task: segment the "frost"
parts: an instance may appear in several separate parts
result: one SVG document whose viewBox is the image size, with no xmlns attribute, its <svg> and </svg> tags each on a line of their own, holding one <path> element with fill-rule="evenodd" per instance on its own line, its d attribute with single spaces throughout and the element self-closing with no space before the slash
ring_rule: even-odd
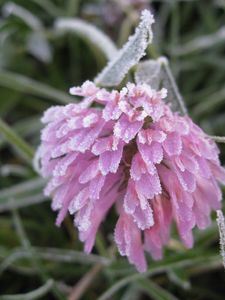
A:
<svg viewBox="0 0 225 300">
<path fill-rule="evenodd" d="M 148 45 L 151 43 L 153 36 L 151 27 L 154 22 L 153 16 L 148 10 L 144 10 L 141 17 L 141 21 L 139 25 L 136 30 L 134 35 L 130 37 L 128 41 L 123 47 L 117 54 L 115 58 L 108 63 L 108 64 L 98 76 L 95 80 L 95 83 L 104 86 L 116 86 L 120 84 L 124 77 L 130 69 L 139 62 L 141 58 L 145 55 L 145 51 Z"/>
<path fill-rule="evenodd" d="M 42 152 L 42 148 L 43 147 L 39 146 L 36 151 L 34 155 L 34 157 L 32 163 L 34 170 L 39 174 L 41 174 L 41 163 L 40 163 Z"/>
<path fill-rule="evenodd" d="M 168 93 L 167 100 L 171 105 L 171 106 L 174 111 L 178 111 L 183 115 L 187 114 L 187 110 L 184 103 L 183 99 L 180 93 L 172 73 L 167 59 L 163 57 L 158 59 L 161 65 L 161 69 L 162 85 L 166 88 Z"/>
<path fill-rule="evenodd" d="M 45 63 L 47 63 L 51 62 L 52 58 L 52 50 L 50 45 L 46 38 L 42 32 L 37 31 L 35 32 L 30 33 L 27 39 L 27 48 L 30 53 L 35 57 L 41 61 Z M 38 48 L 37 46 L 38 44 Z"/>
<path fill-rule="evenodd" d="M 167 59 L 165 57 L 161 57 L 156 60 L 148 60 L 144 62 L 139 64 L 135 76 L 136 83 L 145 83 L 149 84 L 152 88 L 157 89 L 161 86 L 167 90 L 167 96 L 165 102 L 170 104 L 173 111 L 178 112 L 182 115 L 187 114 L 187 110 L 172 73 Z"/>
<path fill-rule="evenodd" d="M 72 32 L 77 34 L 83 38 L 85 38 L 99 49 L 104 52 L 105 56 L 109 59 L 111 59 L 116 55 L 117 51 L 117 49 L 112 40 L 100 30 L 96 27 L 82 20 L 75 18 L 59 18 L 55 23 L 55 28 L 57 32 L 63 33 Z"/>
<path fill-rule="evenodd" d="M 85 117 L 84 116 L 83 123 L 84 128 L 90 127 L 91 126 L 97 122 L 98 120 L 98 115 L 94 113 L 92 113 L 88 115 Z"/>
<path fill-rule="evenodd" d="M 217 218 L 216 220 L 218 225 L 220 238 L 220 250 L 222 258 L 224 269 L 225 267 L 225 222 L 223 214 L 221 210 L 217 210 Z"/>
<path fill-rule="evenodd" d="M 38 18 L 33 14 L 29 11 L 23 7 L 12 2 L 8 2 L 3 6 L 2 11 L 4 16 L 7 17 L 11 15 L 13 15 L 19 18 L 25 22 L 28 26 L 34 30 L 41 30 L 42 28 L 42 24 Z"/>
<path fill-rule="evenodd" d="M 43 32 L 43 25 L 41 21 L 33 14 L 28 10 L 22 6 L 16 4 L 12 2 L 8 2 L 3 6 L 2 10 L 3 16 L 8 17 L 12 15 L 15 16 L 21 20 L 29 27 L 33 30 L 28 34 L 26 44 L 26 48 L 29 52 L 31 54 L 39 60 L 45 63 L 47 63 L 51 61 L 52 57 L 52 50 L 48 41 L 45 36 Z"/>
<path fill-rule="evenodd" d="M 135 74 L 135 80 L 137 84 L 141 84 L 145 83 L 151 86 L 152 89 L 158 90 L 160 85 L 160 78 L 161 66 L 158 60 L 147 60 L 138 64 L 137 70 Z"/>
</svg>

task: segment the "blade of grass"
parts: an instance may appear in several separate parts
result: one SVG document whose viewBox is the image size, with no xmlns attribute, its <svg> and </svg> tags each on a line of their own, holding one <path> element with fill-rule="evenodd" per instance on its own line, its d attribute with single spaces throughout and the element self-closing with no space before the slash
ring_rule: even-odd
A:
<svg viewBox="0 0 225 300">
<path fill-rule="evenodd" d="M 63 92 L 47 85 L 27 77 L 23 75 L 18 74 L 8 71 L 5 70 L 0 72 L 0 86 L 3 86 L 20 92 L 30 94 L 38 97 L 42 97 L 46 99 L 50 100 L 54 102 L 58 102 L 64 104 L 75 102 L 77 100 L 73 97 L 71 97 Z"/>
<path fill-rule="evenodd" d="M 142 279 L 137 282 L 137 286 L 142 290 L 149 296 L 153 299 L 156 300 L 178 300 L 178 298 L 174 296 L 166 290 L 161 287 L 152 281 L 150 280 L 144 279 Z"/>
<path fill-rule="evenodd" d="M 221 28 L 216 32 L 212 33 L 212 34 L 196 38 L 184 45 L 179 47 L 173 48 L 171 49 L 171 53 L 176 56 L 179 56 L 188 55 L 194 52 L 205 50 L 207 50 L 212 47 L 216 46 L 216 45 L 224 43 L 225 39 L 225 26 Z"/>
<path fill-rule="evenodd" d="M 38 272 L 43 283 L 44 284 L 50 279 L 43 268 L 43 267 L 38 256 L 38 253 L 34 251 L 27 236 L 22 224 L 22 222 L 18 213 L 14 208 L 13 206 L 14 202 L 14 199 L 11 199 L 12 209 L 12 213 L 13 219 L 17 233 L 23 247 L 26 251 L 30 253 L 31 261 L 31 263 L 33 266 Z M 53 280 L 52 288 L 52 292 L 53 292 L 55 297 L 59 300 L 65 300 L 65 298 L 63 294 L 59 291 L 57 286 Z"/>
<path fill-rule="evenodd" d="M 50 292 L 52 288 L 54 283 L 52 279 L 49 279 L 45 284 L 38 288 L 37 289 L 25 294 L 9 295 L 4 295 L 0 296 L 0 300 L 28 300 L 43 299 L 41 298 Z"/>
<path fill-rule="evenodd" d="M 28 168 L 27 167 L 15 164 L 5 164 L 1 167 L 0 168 L 0 176 L 5 177 L 7 177 L 11 175 L 14 176 L 14 175 L 18 176 L 22 178 L 28 176 L 30 173 Z"/>
<path fill-rule="evenodd" d="M 39 18 L 37 17 L 28 10 L 23 7 L 12 2 L 8 2 L 3 6 L 2 10 L 3 14 L 7 17 L 11 15 L 13 15 L 19 18 L 28 25 L 31 29 L 36 30 L 41 30 L 42 28 L 42 24 Z"/>
<path fill-rule="evenodd" d="M 0 190 L 0 203 L 4 203 L 4 201 L 7 197 L 7 202 L 9 198 L 14 198 L 19 196 L 20 195 L 25 195 L 34 194 L 34 191 L 37 190 L 42 190 L 46 182 L 47 181 L 43 179 L 38 177 L 23 182 L 15 185 L 13 185 L 9 188 L 7 188 Z"/>
<path fill-rule="evenodd" d="M 31 163 L 34 155 L 34 151 L 30 145 L 25 141 L 14 131 L 0 118 L 0 133 L 2 133 L 6 140 L 15 148 Z"/>
<path fill-rule="evenodd" d="M 116 54 L 117 53 L 117 49 L 114 43 L 113 42 L 106 34 L 96 27 L 84 21 L 77 18 L 60 18 L 56 20 L 55 25 L 56 34 L 68 33 L 69 32 L 74 33 L 78 35 L 82 38 L 87 39 L 90 43 L 96 47 L 109 59 L 113 58 Z"/>
<path fill-rule="evenodd" d="M 141 292 L 139 288 L 137 286 L 131 285 L 125 292 L 121 298 L 121 300 L 140 300 L 141 298 Z"/>
<path fill-rule="evenodd" d="M 204 101 L 200 102 L 194 107 L 193 114 L 196 117 L 201 117 L 205 115 L 211 114 L 212 112 L 213 111 L 217 109 L 222 105 L 223 105 L 225 98 L 225 88 L 221 89 L 219 91 L 212 94 L 207 97 L 204 98 Z"/>
<path fill-rule="evenodd" d="M 47 198 L 41 193 L 36 194 L 38 195 L 34 195 L 26 197 L 21 198 L 17 197 L 14 204 L 14 208 L 18 209 L 21 208 L 27 207 L 32 205 L 36 205 L 50 200 Z M 0 213 L 3 212 L 5 212 L 11 210 L 11 206 L 7 198 L 6 200 L 0 200 Z"/>
<path fill-rule="evenodd" d="M 125 277 L 122 279 L 118 281 L 113 285 L 98 298 L 97 300 L 104 300 L 111 299 L 112 295 L 113 295 L 119 290 L 128 284 L 137 280 L 161 273 L 167 271 L 171 268 L 180 267 L 184 267 L 193 266 L 197 264 L 203 263 L 203 264 L 207 263 L 211 261 L 216 261 L 220 260 L 220 256 L 218 255 L 205 255 L 207 254 L 201 255 L 197 255 L 196 251 L 192 253 L 192 257 L 190 254 L 191 251 L 189 251 L 189 254 L 185 256 L 186 255 L 177 255 L 171 259 L 168 259 L 163 261 L 157 265 L 151 267 L 147 272 L 143 273 L 138 273 Z"/>
<path fill-rule="evenodd" d="M 62 15 L 62 10 L 58 8 L 58 7 L 54 5 L 52 1 L 46 0 L 30 0 L 40 6 L 41 8 L 47 12 L 50 16 L 55 17 Z"/>
<path fill-rule="evenodd" d="M 187 272 L 183 272 L 183 270 L 179 269 L 171 269 L 167 274 L 170 281 L 179 287 L 185 290 L 187 290 L 191 288 L 191 284 L 189 280 L 185 277 L 186 273 Z"/>
<path fill-rule="evenodd" d="M 62 249 L 54 248 L 31 247 L 33 252 L 38 253 L 38 255 L 41 260 L 48 261 L 63 263 L 68 264 L 74 263 L 78 263 L 83 265 L 87 265 L 98 264 L 104 266 L 110 265 L 111 261 L 110 259 L 98 255 L 92 254 L 88 255 L 82 252 L 71 250 Z M 22 248 L 16 248 L 8 252 L 2 251 L 1 258 L 5 257 L 0 265 L 0 273 L 4 272 L 8 268 L 21 260 L 25 258 L 31 258 L 31 253 L 26 250 Z"/>
</svg>

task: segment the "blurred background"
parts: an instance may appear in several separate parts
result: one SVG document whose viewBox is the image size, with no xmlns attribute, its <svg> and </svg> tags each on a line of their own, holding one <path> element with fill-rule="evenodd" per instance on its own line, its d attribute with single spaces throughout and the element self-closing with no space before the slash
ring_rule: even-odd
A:
<svg viewBox="0 0 225 300">
<path fill-rule="evenodd" d="M 224 136 L 225 116 L 225 0 L 92 0 L 26 0 L 8 1 L 0 0 L 0 295 L 11 295 L 15 296 L 0 296 L 0 299 L 97 299 L 101 300 L 108 299 L 134 300 L 141 299 L 172 300 L 224 300 L 225 288 L 225 279 L 218 244 L 218 232 L 215 220 L 209 229 L 203 232 L 195 231 L 196 246 L 193 250 L 185 251 L 174 235 L 162 261 L 154 263 L 149 256 L 149 273 L 144 276 L 137 273 L 116 251 L 112 241 L 112 229 L 117 216 L 112 212 L 98 235 L 93 255 L 88 256 L 84 254 L 71 218 L 68 216 L 60 229 L 55 227 L 55 214 L 50 210 L 49 200 L 42 195 L 44 181 L 38 177 L 32 167 L 32 159 L 34 151 L 38 146 L 41 126 L 40 117 L 49 106 L 73 102 L 74 98 L 68 95 L 69 87 L 80 84 L 87 79 L 92 80 L 107 62 L 97 38 L 98 31 L 107 35 L 119 48 L 123 45 L 138 23 L 141 10 L 148 7 L 155 16 L 156 21 L 153 28 L 155 42 L 148 49 L 146 58 L 156 58 L 163 55 L 168 57 L 175 78 L 192 118 L 210 135 Z M 222 164 L 225 162 L 225 146 L 220 144 Z M 66 24 L 68 17 L 72 21 L 70 29 Z"/>
</svg>

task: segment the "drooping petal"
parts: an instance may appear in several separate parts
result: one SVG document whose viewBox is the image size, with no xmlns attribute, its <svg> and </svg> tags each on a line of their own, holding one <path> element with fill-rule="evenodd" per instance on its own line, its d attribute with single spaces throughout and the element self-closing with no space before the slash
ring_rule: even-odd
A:
<svg viewBox="0 0 225 300">
<path fill-rule="evenodd" d="M 102 174 L 102 175 L 106 175 L 110 172 L 112 173 L 116 173 L 118 169 L 120 162 L 122 158 L 123 148 L 123 144 L 118 145 L 118 149 L 113 151 L 107 151 L 101 154 L 99 158 L 99 168 Z"/>
<path fill-rule="evenodd" d="M 147 268 L 146 261 L 144 256 L 143 245 L 142 247 L 141 236 L 140 231 L 130 217 L 124 213 L 121 213 L 115 229 L 115 241 L 122 256 L 126 255 L 127 256 L 130 263 L 135 265 L 139 272 L 145 272 Z"/>
</svg>

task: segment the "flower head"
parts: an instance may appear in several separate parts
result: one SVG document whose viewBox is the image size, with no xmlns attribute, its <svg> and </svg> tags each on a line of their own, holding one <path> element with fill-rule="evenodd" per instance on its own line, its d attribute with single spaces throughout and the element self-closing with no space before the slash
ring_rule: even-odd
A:
<svg viewBox="0 0 225 300">
<path fill-rule="evenodd" d="M 90 252 L 93 247 L 96 233 L 100 224 L 112 206 L 116 204 L 119 216 L 115 229 L 115 241 L 121 255 L 127 256 L 130 263 L 134 264 L 139 271 L 146 271 L 146 264 L 144 250 L 148 251 L 154 259 L 161 259 L 163 247 L 168 243 L 170 235 L 170 224 L 175 221 L 181 239 L 186 247 L 190 248 L 193 244 L 192 229 L 196 226 L 202 230 L 210 224 L 210 212 L 220 208 L 221 194 L 217 181 L 225 184 L 225 171 L 220 165 L 218 158 L 219 151 L 215 143 L 187 116 L 183 117 L 171 111 L 170 107 L 161 100 L 166 97 L 166 90 L 156 91 L 144 84 L 140 85 L 129 84 L 120 91 L 108 91 L 97 87 L 91 82 L 87 81 L 80 87 L 70 89 L 71 94 L 85 97 L 80 103 L 52 107 L 45 112 L 42 121 L 46 125 L 42 132 L 40 149 L 39 153 L 41 161 L 41 174 L 50 179 L 44 193 L 52 198 L 52 208 L 59 211 L 56 224 L 60 225 L 68 211 L 74 216 L 74 224 L 78 228 L 80 240 L 85 243 L 85 251 Z"/>
</svg>

